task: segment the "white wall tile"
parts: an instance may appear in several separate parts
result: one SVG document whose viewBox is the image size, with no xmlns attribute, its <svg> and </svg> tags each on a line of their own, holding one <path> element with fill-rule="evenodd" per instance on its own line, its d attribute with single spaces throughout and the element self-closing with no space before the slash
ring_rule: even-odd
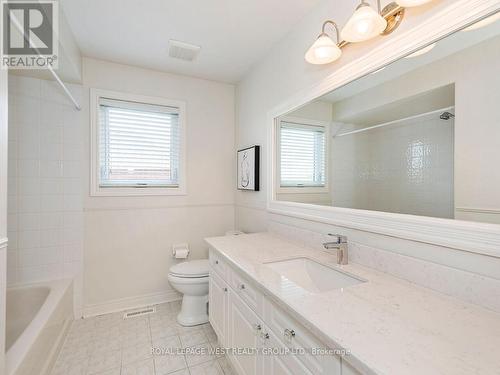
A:
<svg viewBox="0 0 500 375">
<path fill-rule="evenodd" d="M 38 213 L 24 213 L 26 214 L 21 214 L 17 215 L 18 217 L 18 227 L 20 231 L 25 231 L 40 230 L 40 214 Z"/>
<path fill-rule="evenodd" d="M 47 229 L 40 232 L 40 247 L 51 247 L 60 245 L 62 242 L 62 234 L 60 229 L 59 228 L 57 229 Z"/>
<path fill-rule="evenodd" d="M 63 222 L 63 213 L 61 212 L 43 212 L 41 213 L 40 214 L 40 229 L 43 230 L 49 229 L 62 228 Z"/>
<path fill-rule="evenodd" d="M 21 249 L 28 249 L 40 247 L 40 231 L 36 230 L 31 230 L 29 231 L 19 231 L 18 234 L 19 235 L 18 242 L 18 247 Z"/>
<path fill-rule="evenodd" d="M 9 216 L 8 220 L 9 240 L 8 284 L 21 284 L 73 276 L 80 274 L 83 255 L 82 183 L 83 176 L 82 167 L 83 154 L 82 142 L 84 126 L 77 111 L 67 105 L 67 99 L 55 83 L 31 78 L 12 76 L 9 81 L 12 95 L 9 96 L 9 137 L 10 141 L 9 168 Z M 75 295 L 82 295 L 81 290 L 75 290 Z M 75 85 L 74 90 L 78 91 L 79 86 Z"/>
<path fill-rule="evenodd" d="M 40 175 L 41 177 L 50 178 L 57 178 L 62 177 L 62 162 L 58 160 L 41 160 L 40 163 Z"/>
<path fill-rule="evenodd" d="M 36 177 L 20 177 L 18 180 L 18 194 L 19 196 L 26 195 L 39 195 L 40 193 L 40 178 Z"/>
<path fill-rule="evenodd" d="M 21 177 L 39 177 L 40 173 L 40 161 L 35 159 L 27 160 L 23 160 L 19 159 L 17 163 L 18 163 L 18 176 Z"/>
<path fill-rule="evenodd" d="M 40 180 L 40 191 L 41 195 L 60 195 L 63 193 L 63 189 L 64 181 L 59 178 L 48 178 L 42 177 Z"/>
<path fill-rule="evenodd" d="M 41 212 L 59 212 L 63 211 L 63 196 L 61 195 L 45 195 L 41 201 Z"/>
<path fill-rule="evenodd" d="M 40 212 L 41 204 L 41 199 L 39 195 L 24 195 L 18 197 L 17 206 L 17 211 L 20 213 L 33 213 Z"/>
<path fill-rule="evenodd" d="M 63 154 L 63 147 L 61 143 L 51 142 L 40 142 L 40 159 L 43 160 L 48 160 L 57 161 L 62 160 Z"/>
</svg>

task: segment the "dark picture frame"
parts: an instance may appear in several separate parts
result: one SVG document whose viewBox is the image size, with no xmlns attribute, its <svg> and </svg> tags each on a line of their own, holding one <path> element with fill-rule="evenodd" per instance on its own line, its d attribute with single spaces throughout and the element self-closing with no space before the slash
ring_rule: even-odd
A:
<svg viewBox="0 0 500 375">
<path fill-rule="evenodd" d="M 260 171 L 260 146 L 257 145 L 249 147 L 237 151 L 237 189 L 247 191 L 259 191 L 260 187 L 259 185 L 260 181 L 259 177 Z"/>
</svg>

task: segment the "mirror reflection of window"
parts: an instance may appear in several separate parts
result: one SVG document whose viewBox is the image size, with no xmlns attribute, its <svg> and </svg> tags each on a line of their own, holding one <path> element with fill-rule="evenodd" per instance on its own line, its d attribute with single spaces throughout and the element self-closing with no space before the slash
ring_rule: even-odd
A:
<svg viewBox="0 0 500 375">
<path fill-rule="evenodd" d="M 280 166 L 280 185 L 282 188 L 291 187 L 324 187 L 326 183 L 326 134 L 325 127 L 321 126 L 316 126 L 303 123 L 280 121 L 279 132 Z"/>
</svg>

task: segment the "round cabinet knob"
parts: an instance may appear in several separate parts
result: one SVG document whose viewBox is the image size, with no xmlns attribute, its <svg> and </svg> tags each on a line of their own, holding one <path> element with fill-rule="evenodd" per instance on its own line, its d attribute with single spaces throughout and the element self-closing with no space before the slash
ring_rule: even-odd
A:
<svg viewBox="0 0 500 375">
<path fill-rule="evenodd" d="M 223 288 L 224 292 L 227 292 L 228 291 L 227 287 L 225 287 Z"/>
<path fill-rule="evenodd" d="M 215 264 L 218 265 L 219 263 L 218 259 L 217 261 L 216 259 Z"/>
<path fill-rule="evenodd" d="M 239 288 L 242 290 L 246 289 L 245 288 L 245 284 L 241 284 Z"/>
</svg>

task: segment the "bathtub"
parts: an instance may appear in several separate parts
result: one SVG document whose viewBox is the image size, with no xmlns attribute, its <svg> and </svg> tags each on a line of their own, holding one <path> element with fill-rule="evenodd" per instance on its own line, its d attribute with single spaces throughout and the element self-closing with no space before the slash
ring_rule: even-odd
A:
<svg viewBox="0 0 500 375">
<path fill-rule="evenodd" d="M 73 319 L 73 293 L 72 280 L 58 280 L 7 289 L 6 318 L 6 375 L 43 375 L 48 373 L 51 368 L 65 336 L 70 323 Z"/>
</svg>

